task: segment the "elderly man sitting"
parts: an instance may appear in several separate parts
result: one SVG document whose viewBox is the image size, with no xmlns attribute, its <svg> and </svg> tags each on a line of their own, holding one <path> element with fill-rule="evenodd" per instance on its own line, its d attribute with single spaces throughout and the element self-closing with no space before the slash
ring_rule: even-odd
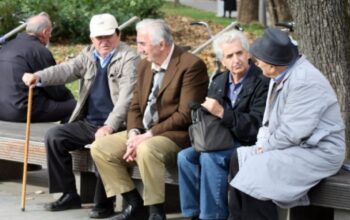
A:
<svg viewBox="0 0 350 220">
<path fill-rule="evenodd" d="M 271 79 L 263 121 L 263 126 L 259 130 L 257 143 L 252 147 L 240 147 L 231 159 L 231 174 L 234 178 L 231 183 L 230 194 L 230 220 L 261 220 L 265 219 L 278 220 L 276 205 L 286 208 L 301 205 L 309 205 L 309 200 L 307 194 L 308 190 L 314 186 L 321 180 L 336 173 L 341 167 L 345 154 L 345 129 L 336 95 L 329 82 L 320 71 L 316 68 L 303 56 L 299 56 L 295 47 L 286 34 L 277 29 L 266 29 L 265 34 L 252 45 L 251 52 L 257 59 L 257 65 L 263 70 L 263 74 Z"/>
</svg>

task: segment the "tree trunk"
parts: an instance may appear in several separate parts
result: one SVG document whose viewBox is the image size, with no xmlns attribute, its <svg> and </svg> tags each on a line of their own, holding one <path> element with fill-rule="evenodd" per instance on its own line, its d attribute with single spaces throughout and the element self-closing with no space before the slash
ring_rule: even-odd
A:
<svg viewBox="0 0 350 220">
<path fill-rule="evenodd" d="M 244 24 L 248 24 L 253 22 L 257 22 L 259 20 L 258 11 L 259 4 L 259 0 L 240 0 L 239 2 L 238 11 L 238 15 L 237 19 L 239 23 Z"/>
<path fill-rule="evenodd" d="M 179 3 L 179 0 L 174 0 L 174 4 L 175 6 L 179 5 L 180 1 Z"/>
<path fill-rule="evenodd" d="M 300 51 L 307 56 L 310 61 L 327 77 L 335 90 L 340 103 L 341 109 L 346 126 L 346 142 L 348 149 L 350 146 L 350 96 L 346 93 L 350 91 L 350 40 L 350 15 L 350 0 L 287 0 L 297 27 L 295 28 L 299 44 Z M 349 150 L 348 155 L 349 158 Z"/>
<path fill-rule="evenodd" d="M 292 20 L 292 16 L 288 5 L 286 0 L 268 0 L 268 5 L 269 19 L 270 25 L 271 23 L 273 27 L 275 24 L 279 22 L 285 22 L 290 21 Z"/>
</svg>

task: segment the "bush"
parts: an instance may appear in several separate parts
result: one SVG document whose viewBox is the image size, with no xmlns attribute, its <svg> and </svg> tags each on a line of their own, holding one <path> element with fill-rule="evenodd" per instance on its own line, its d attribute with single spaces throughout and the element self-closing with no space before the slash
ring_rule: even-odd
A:
<svg viewBox="0 0 350 220">
<path fill-rule="evenodd" d="M 89 22 L 93 14 L 108 13 L 113 14 L 117 19 L 119 24 L 121 24 L 133 16 L 137 16 L 141 18 L 152 17 L 158 17 L 162 16 L 160 9 L 164 2 L 164 0 L 117 0 L 113 1 L 107 0 L 101 0 L 97 1 L 93 0 L 1 0 L 0 5 L 0 35 L 9 31 L 18 25 L 18 20 L 23 20 L 32 15 L 37 14 L 43 11 L 47 12 L 50 16 L 54 24 L 54 30 L 52 36 L 52 41 L 64 41 L 85 43 L 89 41 Z"/>
</svg>

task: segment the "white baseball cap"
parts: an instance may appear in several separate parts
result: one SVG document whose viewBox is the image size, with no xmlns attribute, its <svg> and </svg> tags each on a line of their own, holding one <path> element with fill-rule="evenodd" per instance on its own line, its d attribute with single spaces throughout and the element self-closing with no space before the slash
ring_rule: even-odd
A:
<svg viewBox="0 0 350 220">
<path fill-rule="evenodd" d="M 95 15 L 91 18 L 90 25 L 90 37 L 94 37 L 101 36 L 111 35 L 115 32 L 118 27 L 118 24 L 114 16 L 110 14 L 106 13 L 104 14 Z"/>
</svg>

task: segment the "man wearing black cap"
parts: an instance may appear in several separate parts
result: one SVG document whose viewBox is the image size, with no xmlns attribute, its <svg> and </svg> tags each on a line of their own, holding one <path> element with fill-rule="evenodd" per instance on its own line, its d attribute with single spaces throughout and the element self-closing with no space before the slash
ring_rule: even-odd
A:
<svg viewBox="0 0 350 220">
<path fill-rule="evenodd" d="M 264 75 L 271 78 L 263 121 L 263 125 L 259 130 L 256 144 L 251 147 L 244 147 L 238 148 L 231 158 L 230 173 L 233 178 L 229 191 L 230 197 L 229 205 L 230 209 L 230 219 L 239 220 L 260 220 L 265 219 L 278 220 L 277 206 L 285 208 L 309 204 L 307 192 L 321 180 L 336 173 L 341 167 L 345 154 L 345 136 L 344 131 L 345 127 L 342 119 L 336 95 L 328 81 L 304 56 L 299 56 L 295 47 L 286 34 L 277 29 L 268 28 L 262 38 L 255 41 L 250 50 L 251 54 L 256 57 L 258 66 L 262 69 Z"/>
</svg>

